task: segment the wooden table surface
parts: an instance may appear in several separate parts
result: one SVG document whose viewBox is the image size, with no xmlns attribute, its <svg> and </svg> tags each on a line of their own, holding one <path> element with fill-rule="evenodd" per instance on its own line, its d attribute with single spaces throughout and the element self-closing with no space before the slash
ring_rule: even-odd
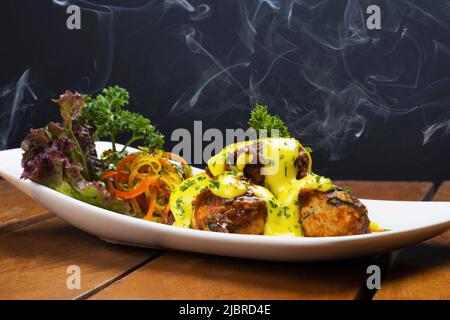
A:
<svg viewBox="0 0 450 320">
<path fill-rule="evenodd" d="M 450 231 L 423 243 L 396 252 L 334 262 L 296 263 L 264 262 L 172 251 L 137 248 L 108 244 L 67 224 L 5 181 L 0 179 L 0 299 L 428 299 L 450 299 Z M 341 181 L 337 184 L 350 186 L 357 197 L 378 199 L 415 200 L 450 200 L 450 182 L 443 183 L 435 194 L 433 184 L 428 182 L 399 182 Z M 379 290 L 369 290 L 366 285 L 368 265 L 380 265 L 383 281 Z M 78 266 L 81 273 L 81 289 L 68 289 L 67 284 L 69 266 Z"/>
</svg>

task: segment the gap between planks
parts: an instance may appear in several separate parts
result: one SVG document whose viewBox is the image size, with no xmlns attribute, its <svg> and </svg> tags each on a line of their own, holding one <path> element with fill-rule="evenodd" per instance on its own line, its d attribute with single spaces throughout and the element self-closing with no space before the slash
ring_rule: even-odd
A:
<svg viewBox="0 0 450 320">
<path fill-rule="evenodd" d="M 398 249 L 384 254 L 384 256 L 379 259 L 380 267 L 382 271 L 381 278 L 381 287 L 383 286 L 383 282 L 387 277 L 390 271 L 394 265 L 402 249 Z M 379 290 L 377 289 L 369 290 L 366 285 L 367 284 L 362 284 L 359 292 L 355 299 L 358 300 L 373 300 L 373 299 Z M 442 184 L 436 185 L 435 183 L 431 183 L 429 190 L 425 193 L 422 199 L 416 201 L 432 201 L 437 192 Z M 375 261 L 377 259 L 372 259 Z"/>
<path fill-rule="evenodd" d="M 151 256 L 135 266 L 116 276 L 92 289 L 85 292 L 74 298 L 72 299 L 75 300 L 86 300 L 90 298 L 92 296 L 105 289 L 116 282 L 127 276 L 140 269 L 152 261 L 158 258 L 162 255 L 166 253 L 168 251 L 163 251 L 158 253 Z"/>
</svg>

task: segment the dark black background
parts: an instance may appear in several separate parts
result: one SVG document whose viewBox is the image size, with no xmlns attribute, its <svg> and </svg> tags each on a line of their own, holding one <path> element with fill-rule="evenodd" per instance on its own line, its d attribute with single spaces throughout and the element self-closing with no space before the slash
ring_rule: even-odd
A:
<svg viewBox="0 0 450 320">
<path fill-rule="evenodd" d="M 57 108 L 49 100 L 67 89 L 93 94 L 108 85 L 117 84 L 128 89 L 132 97 L 130 108 L 150 118 L 166 136 L 166 148 L 170 149 L 175 143 L 170 141 L 171 132 L 179 127 L 191 130 L 194 120 L 203 120 L 203 128 L 245 128 L 249 110 L 257 102 L 269 105 L 272 112 L 280 115 L 287 123 L 294 136 L 314 149 L 314 171 L 336 178 L 441 181 L 450 178 L 450 153 L 448 132 L 450 119 L 450 1 L 346 1 L 342 0 L 262 1 L 247 0 L 161 1 L 83 1 L 11 0 L 2 2 L 0 17 L 0 63 L 0 148 L 17 147 L 29 128 L 41 126 L 58 117 Z M 371 4 L 380 5 L 382 18 L 381 30 L 366 30 L 366 7 Z M 81 30 L 67 30 L 66 25 L 68 3 L 82 7 Z"/>
</svg>

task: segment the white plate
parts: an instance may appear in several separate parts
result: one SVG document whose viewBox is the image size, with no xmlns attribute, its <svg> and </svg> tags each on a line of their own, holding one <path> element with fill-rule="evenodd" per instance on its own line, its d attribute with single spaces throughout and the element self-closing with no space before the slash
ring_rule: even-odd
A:
<svg viewBox="0 0 450 320">
<path fill-rule="evenodd" d="M 381 227 L 392 229 L 388 232 L 338 237 L 304 238 L 230 234 L 185 229 L 143 220 L 123 215 L 93 206 L 74 199 L 41 185 L 21 179 L 21 149 L 0 151 L 0 175 L 55 214 L 74 226 L 110 242 L 136 246 L 173 249 L 220 255 L 255 259 L 289 261 L 313 261 L 343 258 L 365 255 L 395 249 L 425 240 L 441 233 L 450 228 L 450 202 L 425 202 L 362 200 L 369 210 L 370 219 L 376 221 Z M 108 148 L 110 144 L 105 142 L 97 142 L 97 148 L 99 152 Z"/>
</svg>

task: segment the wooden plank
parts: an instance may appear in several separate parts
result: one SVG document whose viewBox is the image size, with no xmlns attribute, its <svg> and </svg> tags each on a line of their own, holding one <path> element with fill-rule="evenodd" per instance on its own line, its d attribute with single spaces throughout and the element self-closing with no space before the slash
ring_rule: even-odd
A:
<svg viewBox="0 0 450 320">
<path fill-rule="evenodd" d="M 374 297 L 374 299 L 380 300 L 393 299 L 415 299 L 419 300 L 426 299 L 450 299 L 450 229 L 448 231 L 423 243 L 402 250 L 398 256 L 382 285 Z M 441 185 L 433 199 L 436 201 L 450 201 L 450 182 L 448 181 Z"/>
<path fill-rule="evenodd" d="M 446 181 L 444 182 L 443 182 L 436 193 L 433 198 L 434 201 L 450 201 L 450 181 Z"/>
<path fill-rule="evenodd" d="M 432 195 L 433 185 L 431 182 L 416 182 L 394 181 L 372 181 L 342 180 L 340 181 L 335 181 L 336 185 L 343 187 L 346 186 L 350 187 L 354 195 L 359 198 L 367 198 L 381 200 L 409 200 L 413 201 L 418 199 L 422 200 L 426 199 Z"/>
<path fill-rule="evenodd" d="M 368 264 L 365 260 L 356 260 L 341 262 L 312 263 L 308 264 L 266 262 L 177 252 L 169 252 L 150 263 L 143 268 L 119 281 L 95 295 L 93 299 L 210 299 L 352 299 L 357 295 Z"/>
<path fill-rule="evenodd" d="M 6 233 L 0 236 L 0 299 L 69 299 L 88 296 L 98 290 L 152 259 L 160 251 L 108 244 L 95 237 L 74 228 L 58 218 L 54 217 L 17 230 Z M 66 282 L 69 276 L 66 269 L 72 265 L 79 266 L 81 274 L 81 289 L 67 289 Z"/>
<path fill-rule="evenodd" d="M 389 259 L 388 255 L 334 262 L 308 263 L 289 263 L 254 261 L 187 253 L 169 252 L 154 260 L 91 297 L 95 299 L 122 299 L 126 298 L 137 299 L 352 299 L 365 297 L 364 286 L 367 276 L 366 272 L 367 266 L 375 263 L 385 265 Z M 393 184 L 377 183 L 378 188 L 374 191 L 373 182 L 348 182 L 361 196 L 369 198 L 388 198 Z M 431 184 L 406 183 L 397 194 L 399 200 L 413 199 L 420 200 L 428 194 L 431 188 Z"/>
<path fill-rule="evenodd" d="M 11 230 L 20 227 L 51 217 L 53 215 L 45 208 L 3 179 L 0 179 L 0 234 Z"/>
</svg>

